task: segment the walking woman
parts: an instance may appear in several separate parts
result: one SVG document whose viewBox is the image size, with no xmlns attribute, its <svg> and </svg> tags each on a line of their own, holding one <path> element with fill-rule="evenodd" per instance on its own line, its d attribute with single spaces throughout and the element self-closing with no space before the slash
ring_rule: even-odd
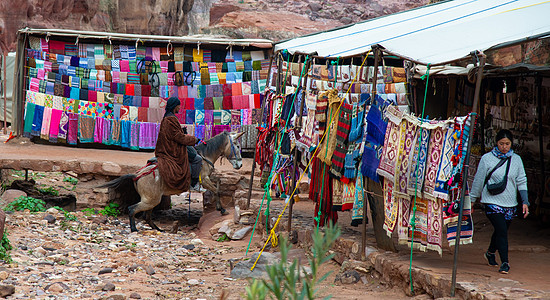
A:
<svg viewBox="0 0 550 300">
<path fill-rule="evenodd" d="M 496 259 L 496 251 L 498 251 L 501 262 L 499 272 L 505 274 L 509 273 L 510 267 L 508 255 L 508 231 L 512 218 L 516 215 L 526 217 L 529 213 L 528 206 L 529 206 L 526 175 L 521 157 L 513 152 L 511 148 L 513 143 L 513 134 L 508 130 L 502 129 L 496 136 L 496 145 L 492 151 L 483 155 L 479 163 L 470 194 L 471 200 L 475 202 L 480 199 L 485 206 L 485 213 L 494 228 L 489 247 L 484 256 L 490 266 L 498 266 Z M 517 199 L 518 190 L 521 198 Z M 521 207 L 517 203 L 522 203 Z"/>
</svg>

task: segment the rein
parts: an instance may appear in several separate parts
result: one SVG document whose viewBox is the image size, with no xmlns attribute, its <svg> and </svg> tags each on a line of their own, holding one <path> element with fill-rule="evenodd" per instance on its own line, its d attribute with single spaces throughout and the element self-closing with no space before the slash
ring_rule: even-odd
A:
<svg viewBox="0 0 550 300">
<path fill-rule="evenodd" d="M 156 162 L 155 163 L 151 162 L 148 162 L 147 164 L 136 172 L 137 173 L 141 172 L 143 170 L 148 167 L 152 165 L 154 165 L 152 168 L 145 172 L 136 176 L 133 180 L 135 182 L 139 180 L 141 178 L 152 173 L 153 173 L 154 177 L 155 175 L 154 171 L 156 170 L 158 166 Z"/>
</svg>

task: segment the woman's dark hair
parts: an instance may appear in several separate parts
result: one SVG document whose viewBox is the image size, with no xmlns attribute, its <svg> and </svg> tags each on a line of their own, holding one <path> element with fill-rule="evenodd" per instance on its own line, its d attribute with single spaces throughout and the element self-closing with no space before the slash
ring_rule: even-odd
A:
<svg viewBox="0 0 550 300">
<path fill-rule="evenodd" d="M 501 129 L 497 134 L 495 140 L 495 142 L 497 142 L 502 139 L 504 138 L 508 138 L 512 143 L 513 145 L 513 135 L 510 131 L 506 129 Z"/>
</svg>

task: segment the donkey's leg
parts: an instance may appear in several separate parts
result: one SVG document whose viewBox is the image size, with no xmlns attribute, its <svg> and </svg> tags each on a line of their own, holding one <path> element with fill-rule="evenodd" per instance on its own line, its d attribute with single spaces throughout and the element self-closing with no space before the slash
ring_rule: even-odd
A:
<svg viewBox="0 0 550 300">
<path fill-rule="evenodd" d="M 147 222 L 147 224 L 153 229 L 161 232 L 165 232 L 162 230 L 153 223 L 152 218 L 152 210 L 149 210 L 145 212 L 145 218 Z"/>
<path fill-rule="evenodd" d="M 222 215 L 226 215 L 227 214 L 226 210 L 222 207 L 219 192 L 219 185 L 221 180 L 218 178 L 213 179 L 209 176 L 204 176 L 206 177 L 202 177 L 202 184 L 205 188 L 209 190 L 215 195 L 216 199 L 216 209 L 220 211 Z"/>
<path fill-rule="evenodd" d="M 137 231 L 135 224 L 134 216 L 139 212 L 143 211 L 148 212 L 150 211 L 161 202 L 162 194 L 162 183 L 155 179 L 154 172 L 143 177 L 137 181 L 136 188 L 141 197 L 141 201 L 138 203 L 129 207 L 130 226 L 132 232 Z M 159 228 L 152 225 L 148 219 L 148 224 L 154 229 Z"/>
</svg>

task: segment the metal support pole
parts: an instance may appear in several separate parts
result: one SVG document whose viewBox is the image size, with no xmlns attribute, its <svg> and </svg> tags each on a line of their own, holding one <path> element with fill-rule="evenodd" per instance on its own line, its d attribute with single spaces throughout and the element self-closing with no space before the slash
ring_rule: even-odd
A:
<svg viewBox="0 0 550 300">
<path fill-rule="evenodd" d="M 251 195 L 252 191 L 255 172 L 256 163 L 255 162 L 257 153 L 256 152 L 256 147 L 255 145 L 254 152 L 251 174 L 247 198 L 247 205 L 246 209 L 249 209 L 250 205 Z M 271 71 L 272 65 L 273 63 L 274 55 L 272 55 L 270 59 L 269 69 L 266 87 L 268 90 L 270 85 Z M 264 97 L 264 100 L 261 107 L 260 122 L 259 126 L 261 127 L 263 124 L 262 125 L 262 120 L 264 113 L 265 108 L 267 101 L 267 97 Z M 256 146 L 258 142 L 258 136 L 256 140 Z M 265 92 L 264 95 L 267 96 L 267 92 Z"/>
<path fill-rule="evenodd" d="M 463 182 L 461 192 L 461 199 L 459 205 L 459 212 L 455 245 L 454 258 L 452 274 L 451 293 L 451 297 L 455 297 L 456 281 L 456 275 L 460 242 L 461 229 L 463 213 L 465 195 L 467 183 L 469 167 L 469 163 L 475 122 L 475 119 L 477 115 L 477 108 L 479 101 L 479 96 L 480 92 L 484 66 L 486 61 L 486 57 L 484 53 L 475 51 L 477 52 L 471 54 L 479 57 L 479 66 L 477 72 L 476 84 L 473 104 L 471 116 L 471 125 L 469 133 L 468 145 L 462 173 Z"/>
<path fill-rule="evenodd" d="M 368 178 L 367 181 L 363 175 L 363 184 L 364 184 L 363 191 L 363 211 L 362 228 L 361 249 L 361 256 L 363 260 L 366 260 L 366 255 L 365 251 L 366 247 L 366 226 L 367 205 L 368 201 L 367 200 L 368 194 L 364 193 L 366 189 L 368 191 L 369 186 L 369 182 Z M 361 174 L 358 174 L 358 176 L 362 176 Z"/>
<path fill-rule="evenodd" d="M 296 130 L 301 130 L 302 126 L 302 113 L 304 108 L 304 104 L 306 100 L 306 89 L 308 76 L 308 72 L 310 65 L 310 61 L 309 59 L 304 62 L 305 64 L 305 70 L 304 68 L 305 75 L 302 79 L 303 81 L 299 83 L 302 87 L 302 100 L 300 104 L 300 109 L 296 114 L 298 118 L 297 121 Z M 292 186 L 296 191 L 297 180 L 296 176 L 296 172 L 298 167 L 297 157 L 298 151 L 296 145 L 294 148 L 294 156 L 292 176 L 292 182 L 293 182 Z M 289 201 L 289 214 L 287 228 L 289 233 L 291 231 L 294 199 L 296 193 L 291 193 Z M 296 92 L 300 91 L 298 88 Z"/>
<path fill-rule="evenodd" d="M 3 111 L 4 122 L 3 133 L 6 134 L 7 132 L 7 96 L 6 83 L 7 79 L 6 75 L 7 61 L 7 52 L 4 52 L 3 61 L 3 67 L 2 65 L 3 71 L 3 85 L 2 83 L 3 89 L 3 98 L 4 102 Z"/>
<path fill-rule="evenodd" d="M 541 176 L 540 183 L 540 190 L 539 188 L 540 195 L 539 199 L 541 199 L 544 194 L 546 174 L 545 170 L 544 153 L 543 129 L 542 102 L 542 77 L 537 75 L 536 80 L 536 85 L 537 91 L 536 95 L 537 103 L 538 124 L 539 138 L 539 152 Z M 540 205 L 537 205 L 537 216 L 539 215 Z"/>
</svg>

